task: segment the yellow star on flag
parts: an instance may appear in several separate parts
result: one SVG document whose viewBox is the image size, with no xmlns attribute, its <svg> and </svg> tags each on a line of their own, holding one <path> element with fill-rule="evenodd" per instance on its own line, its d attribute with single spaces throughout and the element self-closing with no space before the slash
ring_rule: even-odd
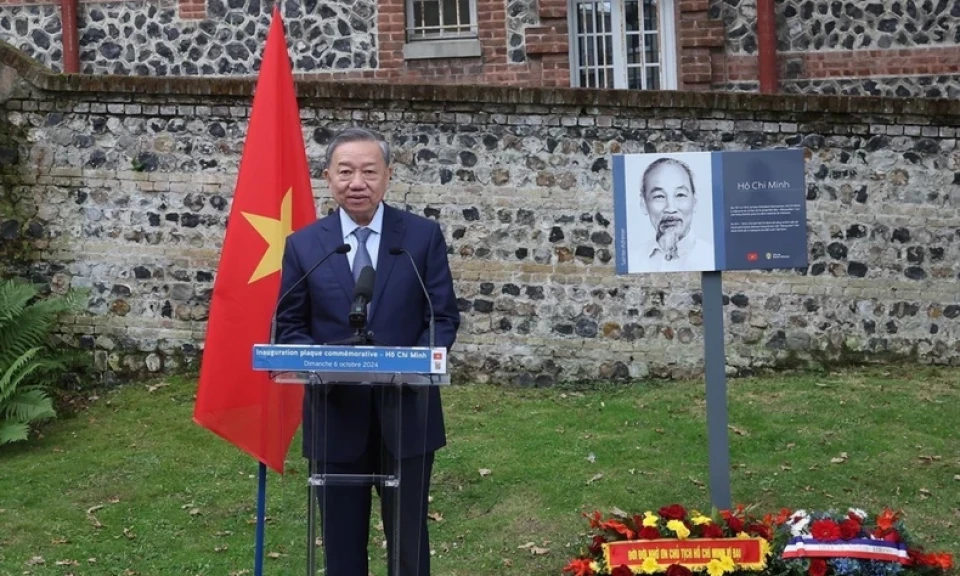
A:
<svg viewBox="0 0 960 576">
<path fill-rule="evenodd" d="M 281 270 L 285 238 L 292 233 L 292 207 L 293 191 L 290 187 L 282 199 L 280 207 L 280 218 L 276 219 L 254 214 L 242 212 L 243 215 L 262 238 L 267 242 L 268 246 L 248 283 L 252 283 Z"/>
</svg>

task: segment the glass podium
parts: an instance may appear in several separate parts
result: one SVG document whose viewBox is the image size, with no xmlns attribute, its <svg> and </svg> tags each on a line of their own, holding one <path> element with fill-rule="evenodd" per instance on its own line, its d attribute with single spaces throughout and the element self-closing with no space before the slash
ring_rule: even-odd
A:
<svg viewBox="0 0 960 576">
<path fill-rule="evenodd" d="M 280 384 L 304 386 L 305 400 L 312 403 L 314 394 L 327 394 L 331 386 L 354 386 L 379 388 L 381 422 L 390 422 L 390 430 L 383 430 L 384 437 L 391 436 L 394 446 L 387 448 L 395 455 L 400 455 L 404 414 L 403 395 L 413 393 L 417 402 L 427 402 L 428 394 L 416 392 L 430 387 L 450 385 L 450 378 L 447 372 L 447 352 L 445 348 L 409 347 L 306 345 L 281 345 L 265 344 L 253 346 L 253 370 L 269 372 L 272 380 Z M 310 458 L 307 481 L 306 576 L 316 576 L 317 512 L 327 501 L 319 496 L 319 489 L 330 486 L 369 486 L 384 490 L 394 490 L 392 525 L 383 527 L 388 539 L 388 576 L 398 576 L 401 560 L 399 552 L 401 497 L 400 457 L 393 457 L 391 469 L 378 474 L 346 474 L 328 473 L 315 458 Z M 314 420 L 310 429 L 316 430 L 318 414 L 311 409 Z M 324 433 L 326 445 L 337 440 L 328 433 Z M 322 453 L 327 453 L 327 445 L 321 447 Z M 422 411 L 425 419 L 427 414 L 425 405 Z"/>
</svg>

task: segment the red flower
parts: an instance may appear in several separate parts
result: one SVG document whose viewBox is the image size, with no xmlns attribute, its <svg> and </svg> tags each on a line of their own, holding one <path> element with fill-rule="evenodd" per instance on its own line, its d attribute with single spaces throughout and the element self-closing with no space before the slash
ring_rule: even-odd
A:
<svg viewBox="0 0 960 576">
<path fill-rule="evenodd" d="M 665 573 L 665 576 L 692 576 L 692 571 L 688 568 L 682 565 L 678 564 L 673 564 L 668 566 Z"/>
<path fill-rule="evenodd" d="M 743 520 L 735 516 L 731 516 L 727 517 L 726 520 L 727 524 L 734 533 L 738 533 L 743 532 L 744 528 L 744 524 Z"/>
<path fill-rule="evenodd" d="M 767 540 L 771 540 L 773 538 L 771 529 L 767 526 L 762 524 L 751 524 L 747 529 L 749 533 L 759 536 Z"/>
<path fill-rule="evenodd" d="M 811 534 L 815 539 L 826 542 L 838 540 L 841 535 L 840 529 L 836 522 L 830 519 L 824 519 L 813 522 L 810 530 Z"/>
<path fill-rule="evenodd" d="M 718 525 L 710 523 L 712 524 L 708 524 L 702 525 L 702 538 L 723 538 L 724 536 L 723 529 Z"/>
<path fill-rule="evenodd" d="M 639 531 L 638 535 L 640 539 L 650 540 L 657 539 L 661 537 L 659 530 L 655 527 L 650 526 L 648 527 L 644 527 Z"/>
<path fill-rule="evenodd" d="M 928 554 L 922 553 L 919 558 L 919 564 L 925 566 L 939 566 L 939 562 L 937 556 L 937 554 L 933 553 Z"/>
<path fill-rule="evenodd" d="M 861 530 L 861 525 L 859 522 L 852 519 L 847 519 L 839 524 L 840 536 L 843 540 L 849 540 L 857 537 Z"/>
<path fill-rule="evenodd" d="M 885 531 L 893 528 L 893 524 L 897 521 L 898 515 L 888 508 L 885 508 L 882 514 L 877 516 L 876 523 L 879 528 Z"/>
<path fill-rule="evenodd" d="M 594 511 L 592 515 L 590 514 L 584 513 L 583 516 L 588 519 L 591 528 L 600 528 L 601 524 L 601 513 L 598 511 Z"/>
<path fill-rule="evenodd" d="M 611 576 L 634 576 L 634 574 L 631 570 L 627 565 L 621 565 L 611 570 Z"/>
<path fill-rule="evenodd" d="M 673 504 L 672 505 L 659 508 L 659 515 L 667 520 L 684 520 L 687 512 L 680 504 Z"/>
<path fill-rule="evenodd" d="M 774 521 L 777 526 L 783 524 L 790 518 L 791 514 L 790 510 L 787 508 L 782 508 Z"/>
<path fill-rule="evenodd" d="M 635 534 L 634 531 L 621 522 L 614 520 L 608 520 L 600 525 L 601 529 L 614 531 L 620 534 L 629 540 L 633 539 Z"/>
<path fill-rule="evenodd" d="M 592 576 L 595 574 L 591 566 L 592 560 L 587 558 L 578 558 L 571 561 L 562 571 L 571 573 L 574 576 Z"/>
<path fill-rule="evenodd" d="M 951 569 L 953 565 L 952 559 L 952 555 L 945 553 L 938 553 L 934 555 L 939 565 L 939 567 L 945 571 L 947 571 Z"/>
<path fill-rule="evenodd" d="M 827 564 L 825 560 L 821 558 L 816 558 L 811 560 L 810 566 L 808 572 L 809 576 L 825 576 L 827 569 Z"/>
<path fill-rule="evenodd" d="M 895 530 L 890 530 L 890 531 L 882 535 L 882 539 L 887 542 L 894 543 L 899 543 L 901 539 L 899 533 Z"/>
<path fill-rule="evenodd" d="M 589 552 L 595 556 L 598 556 L 602 551 L 602 546 L 606 541 L 605 537 L 601 535 L 594 535 L 592 543 L 589 547 Z"/>
</svg>

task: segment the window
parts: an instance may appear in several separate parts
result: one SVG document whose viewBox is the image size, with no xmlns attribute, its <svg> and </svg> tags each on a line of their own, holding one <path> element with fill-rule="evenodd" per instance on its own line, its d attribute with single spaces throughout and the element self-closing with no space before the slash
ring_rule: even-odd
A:
<svg viewBox="0 0 960 576">
<path fill-rule="evenodd" d="M 675 59 L 676 45 L 674 30 L 674 0 L 570 0 L 571 60 L 572 86 L 579 87 L 622 89 L 673 89 L 677 88 Z"/>
<path fill-rule="evenodd" d="M 472 38 L 477 36 L 476 0 L 407 0 L 407 28 L 408 40 L 438 40 Z"/>
</svg>

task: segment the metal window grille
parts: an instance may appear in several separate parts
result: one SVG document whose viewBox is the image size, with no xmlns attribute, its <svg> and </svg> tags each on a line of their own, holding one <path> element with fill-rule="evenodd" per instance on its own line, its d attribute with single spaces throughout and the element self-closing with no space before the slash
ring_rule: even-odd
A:
<svg viewBox="0 0 960 576">
<path fill-rule="evenodd" d="M 672 0 L 571 0 L 571 60 L 574 64 L 572 77 L 573 85 L 580 87 L 618 89 L 656 89 L 676 87 L 675 72 L 672 55 L 675 46 Z"/>
<path fill-rule="evenodd" d="M 407 21 L 408 39 L 413 40 L 426 40 L 471 37 L 476 37 L 476 0 L 407 0 Z"/>
</svg>

